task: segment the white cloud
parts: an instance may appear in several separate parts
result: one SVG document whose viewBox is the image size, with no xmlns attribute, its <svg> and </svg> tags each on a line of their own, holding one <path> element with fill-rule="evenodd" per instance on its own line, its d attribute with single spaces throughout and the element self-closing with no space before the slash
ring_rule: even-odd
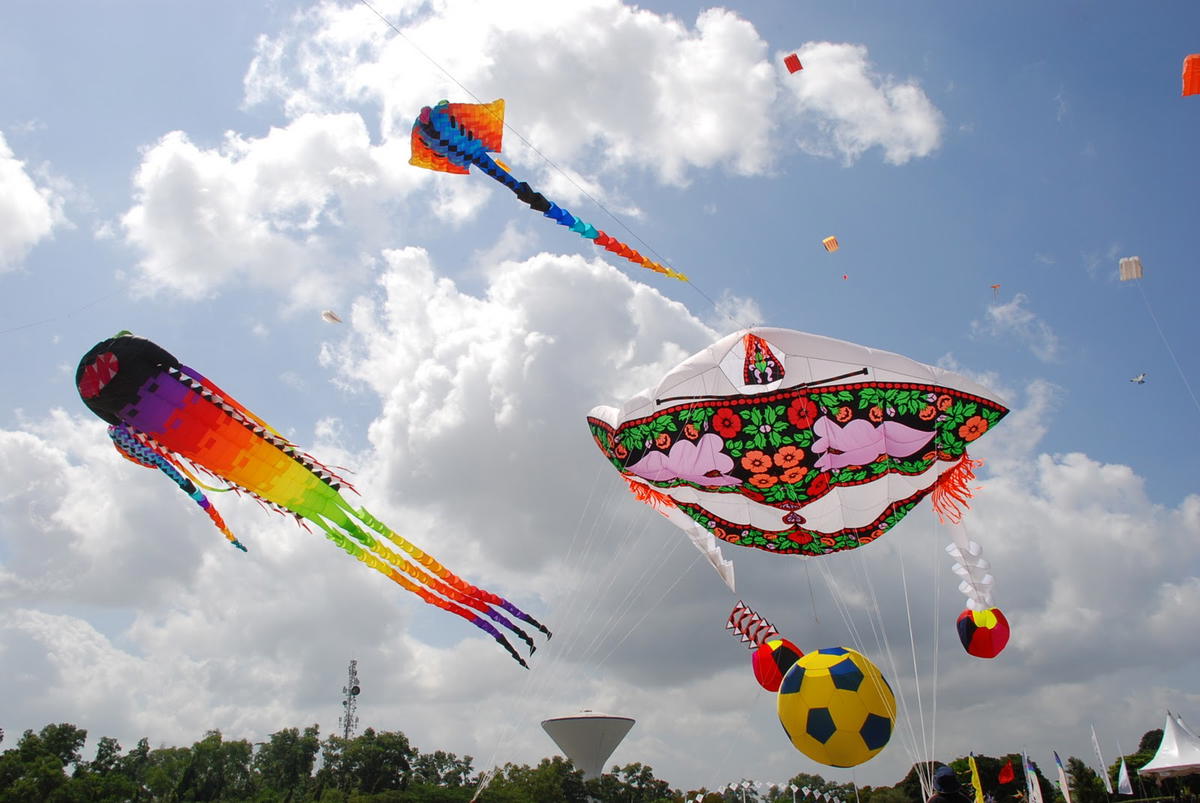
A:
<svg viewBox="0 0 1200 803">
<path fill-rule="evenodd" d="M 926 156 L 940 146 L 944 117 L 914 80 L 901 82 L 890 76 L 880 76 L 869 59 L 867 47 L 860 45 L 826 42 L 808 42 L 797 52 L 805 68 L 784 82 L 801 117 L 798 142 L 807 152 L 824 156 L 840 156 L 846 164 L 851 164 L 873 146 L 883 148 L 885 162 L 903 164 L 914 158 Z M 819 136 L 806 131 L 809 123 L 816 128 Z"/>
<path fill-rule="evenodd" d="M 64 198 L 53 180 L 45 179 L 40 185 L 27 171 L 24 163 L 17 158 L 0 131 L 0 273 L 18 266 L 32 247 L 52 234 L 53 230 L 67 222 L 63 212 Z"/>
<path fill-rule="evenodd" d="M 770 162 L 773 101 L 777 93 L 776 76 L 766 59 L 767 45 L 749 22 L 722 8 L 702 11 L 691 28 L 675 18 L 608 0 L 566 3 L 536 2 L 503 5 L 478 0 L 428 5 L 403 2 L 379 3 L 377 9 L 404 32 L 398 36 L 366 7 L 324 2 L 296 16 L 292 31 L 261 39 L 246 78 L 246 101 L 252 105 L 279 98 L 288 114 L 344 108 L 347 103 L 374 103 L 380 108 L 382 140 L 406 140 L 417 110 L 443 97 L 469 102 L 462 87 L 486 101 L 505 96 L 511 126 L 549 158 L 580 170 L 586 156 L 597 173 L 618 166 L 635 166 L 655 172 L 667 183 L 683 183 L 689 169 L 722 165 L 738 173 L 761 173 Z M 506 133 L 506 151 L 514 164 L 542 169 L 543 165 L 511 131 Z"/>
<path fill-rule="evenodd" d="M 362 119 L 353 113 L 305 116 L 260 138 L 247 138 L 231 132 L 219 148 L 200 149 L 182 132 L 171 132 L 147 149 L 135 177 L 136 203 L 121 219 L 126 239 L 145 253 L 138 264 L 134 290 L 146 296 L 164 289 L 191 298 L 205 297 L 220 287 L 241 280 L 276 289 L 296 304 L 327 307 L 340 281 L 362 272 L 365 259 L 361 250 L 340 251 L 332 232 L 348 225 L 366 238 L 387 214 L 391 197 L 402 196 L 419 180 L 392 147 L 370 145 Z"/>
<path fill-rule="evenodd" d="M 1022 342 L 1043 362 L 1053 362 L 1058 358 L 1059 348 L 1059 340 L 1051 327 L 1026 306 L 1029 297 L 1022 293 L 1017 293 L 1008 303 L 988 306 L 986 321 L 972 321 L 972 332 L 976 335 L 984 334 L 996 337 L 1012 336 Z"/>
</svg>

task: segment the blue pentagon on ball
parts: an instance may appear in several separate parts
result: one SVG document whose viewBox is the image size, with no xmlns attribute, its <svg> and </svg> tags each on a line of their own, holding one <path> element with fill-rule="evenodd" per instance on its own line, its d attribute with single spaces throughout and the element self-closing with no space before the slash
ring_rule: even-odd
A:
<svg viewBox="0 0 1200 803">
<path fill-rule="evenodd" d="M 781 724 L 796 749 L 815 761 L 829 766 L 851 767 L 869 760 L 886 746 L 893 730 L 896 706 L 893 692 L 877 667 L 863 655 L 852 649 L 839 647 L 819 650 L 802 656 L 784 675 L 777 697 L 777 708 Z"/>
</svg>

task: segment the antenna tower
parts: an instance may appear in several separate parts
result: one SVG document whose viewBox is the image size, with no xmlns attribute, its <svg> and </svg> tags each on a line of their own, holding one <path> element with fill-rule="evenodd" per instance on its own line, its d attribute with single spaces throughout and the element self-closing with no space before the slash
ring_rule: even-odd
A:
<svg viewBox="0 0 1200 803">
<path fill-rule="evenodd" d="M 358 724 L 358 718 L 356 712 L 357 698 L 360 693 L 359 679 L 357 673 L 357 659 L 352 659 L 349 664 L 348 673 L 348 681 L 342 690 L 344 697 L 342 704 L 344 709 L 343 715 L 339 720 L 339 726 L 342 730 L 342 735 L 345 740 L 349 740 L 354 734 Z"/>
</svg>

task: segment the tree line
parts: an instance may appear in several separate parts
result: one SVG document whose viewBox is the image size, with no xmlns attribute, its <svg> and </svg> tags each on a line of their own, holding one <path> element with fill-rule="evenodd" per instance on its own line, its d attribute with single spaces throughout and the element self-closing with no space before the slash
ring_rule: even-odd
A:
<svg viewBox="0 0 1200 803">
<path fill-rule="evenodd" d="M 860 787 L 832 782 L 814 774 L 798 773 L 781 786 L 737 790 L 676 789 L 654 775 L 652 767 L 634 762 L 589 780 L 564 757 L 543 758 L 536 766 L 509 763 L 498 768 L 484 790 L 477 795 L 481 774 L 473 768 L 473 758 L 439 750 L 428 753 L 416 749 L 402 732 L 370 729 L 348 740 L 333 734 L 322 741 L 317 725 L 279 730 L 262 743 L 226 739 L 215 729 L 189 747 L 150 747 L 145 737 L 127 751 L 112 737 L 101 737 L 91 761 L 82 756 L 88 732 L 67 722 L 25 731 L 14 746 L 0 754 L 0 803 L 125 803 L 181 803 L 185 801 L 250 801 L 254 803 L 307 803 L 312 800 L 345 803 L 478 803 L 584 803 L 589 800 L 635 803 L 711 803 L 792 801 L 791 785 L 818 793 L 849 803 L 906 803 L 923 800 L 916 766 L 896 786 Z M 1025 780 L 1019 753 L 999 757 L 975 756 L 985 795 L 998 803 L 1024 800 Z M 1162 737 L 1162 729 L 1146 732 L 1136 752 L 1125 757 L 1134 781 L 1135 799 L 1159 796 L 1178 799 L 1200 792 L 1200 774 L 1143 785 L 1135 770 L 1154 756 Z M 1084 761 L 1069 756 L 1065 765 L 1073 803 L 1111 803 L 1100 776 Z M 1060 790 L 1034 766 L 1034 774 L 1045 801 L 1063 800 Z M 970 775 L 966 756 L 949 762 L 966 784 Z M 999 783 L 1001 770 L 1009 760 L 1016 771 L 1013 782 Z M 1115 789 L 1120 758 L 1106 769 Z"/>
</svg>

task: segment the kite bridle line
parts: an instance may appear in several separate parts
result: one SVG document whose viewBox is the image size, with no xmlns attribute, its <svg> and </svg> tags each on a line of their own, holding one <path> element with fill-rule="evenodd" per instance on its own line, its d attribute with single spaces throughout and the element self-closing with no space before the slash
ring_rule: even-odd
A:
<svg viewBox="0 0 1200 803">
<path fill-rule="evenodd" d="M 367 0 L 360 0 L 361 4 L 367 8 L 412 48 L 478 104 L 486 113 L 491 114 L 504 129 L 510 132 L 535 154 L 564 178 L 584 197 L 594 204 L 664 266 L 670 267 L 670 262 L 619 217 L 586 190 L 563 168 L 543 153 L 516 129 L 504 121 L 503 117 L 494 114 L 481 99 L 461 82 L 449 71 L 405 34 L 401 29 L 381 13 Z M 718 312 L 726 317 L 738 328 L 751 328 L 749 324 L 738 321 L 690 278 L 685 277 L 681 280 L 688 284 Z"/>
<path fill-rule="evenodd" d="M 786 388 L 779 388 L 759 395 L 768 395 L 768 393 L 778 393 L 811 388 L 821 386 L 844 379 L 857 376 L 864 376 L 869 374 L 869 369 L 865 367 L 859 370 L 820 380 L 815 380 L 790 386 Z M 753 394 L 728 394 L 726 395 L 696 395 L 667 397 L 654 400 L 657 405 L 677 401 L 712 401 L 755 398 Z"/>
</svg>

